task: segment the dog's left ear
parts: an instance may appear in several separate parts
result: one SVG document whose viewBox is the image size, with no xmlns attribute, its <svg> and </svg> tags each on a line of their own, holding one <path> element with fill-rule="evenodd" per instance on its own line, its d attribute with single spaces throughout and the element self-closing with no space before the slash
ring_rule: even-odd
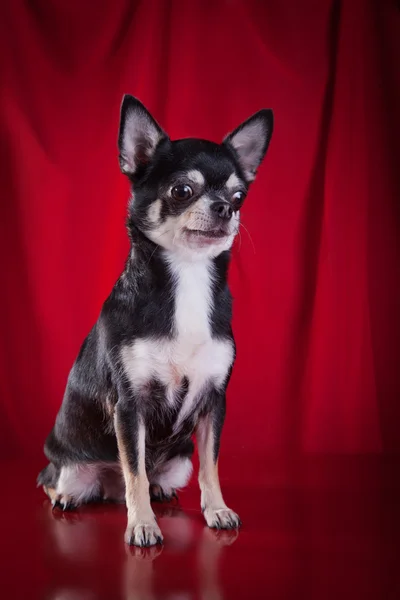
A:
<svg viewBox="0 0 400 600">
<path fill-rule="evenodd" d="M 273 111 L 269 109 L 264 109 L 259 111 L 245 121 L 231 133 L 226 136 L 223 143 L 233 148 L 235 154 L 238 160 L 247 181 L 250 182 L 254 180 L 257 170 L 265 155 L 272 136 L 273 128 Z"/>
<path fill-rule="evenodd" d="M 131 95 L 124 95 L 121 108 L 119 135 L 118 137 L 119 159 L 120 167 L 122 172 L 130 176 L 134 176 L 138 169 L 150 161 L 160 141 L 169 137 L 166 134 L 154 119 L 142 103 Z"/>
</svg>

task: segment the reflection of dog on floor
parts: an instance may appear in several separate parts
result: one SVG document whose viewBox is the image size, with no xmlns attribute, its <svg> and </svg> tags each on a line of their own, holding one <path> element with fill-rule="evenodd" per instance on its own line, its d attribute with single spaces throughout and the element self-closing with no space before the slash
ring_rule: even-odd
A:
<svg viewBox="0 0 400 600">
<path fill-rule="evenodd" d="M 163 505 L 157 511 L 168 541 L 167 549 L 159 545 L 148 547 L 126 547 L 126 551 L 117 556 L 116 564 L 118 572 L 122 566 L 121 576 L 117 575 L 117 579 L 122 581 L 122 590 L 115 589 L 115 594 L 129 600 L 156 600 L 158 596 L 155 587 L 157 564 L 155 560 L 165 551 L 173 555 L 181 566 L 184 558 L 190 556 L 192 547 L 196 554 L 197 577 L 199 597 L 203 600 L 222 600 L 223 596 L 220 587 L 218 571 L 220 558 L 225 546 L 233 544 L 239 535 L 237 530 L 217 530 L 205 528 L 199 534 L 197 522 L 193 522 L 179 507 Z M 93 568 L 97 561 L 101 561 L 102 536 L 104 532 L 98 527 L 98 520 L 95 515 L 76 512 L 49 512 L 42 526 L 49 534 L 52 542 L 45 547 L 51 548 L 51 555 L 45 559 L 52 571 L 52 561 L 63 566 L 62 572 L 67 574 L 65 586 L 62 581 L 55 581 L 55 586 L 48 595 L 49 600 L 95 600 L 97 596 L 93 589 L 97 579 L 97 569 Z M 174 584 L 167 581 L 161 597 L 167 600 L 193 600 L 194 594 L 183 585 L 179 590 L 174 588 Z M 121 550 L 117 535 L 109 540 L 110 544 Z M 88 575 L 82 581 L 82 569 Z M 90 577 L 96 578 L 94 583 Z"/>
<path fill-rule="evenodd" d="M 224 600 L 218 576 L 219 562 L 223 548 L 234 543 L 238 535 L 237 530 L 212 530 L 204 528 L 197 550 L 197 579 L 199 587 L 199 599 L 204 600 Z M 153 562 L 162 553 L 162 547 L 155 546 L 148 548 L 127 548 L 127 560 L 125 566 L 125 600 L 154 600 L 158 597 L 154 589 L 154 583 L 156 567 Z M 183 590 L 172 590 L 168 593 L 163 592 L 162 597 L 168 600 L 192 600 L 195 596 L 191 591 Z"/>
<path fill-rule="evenodd" d="M 124 270 L 103 306 L 99 319 L 84 342 L 70 374 L 63 402 L 45 446 L 45 453 L 51 463 L 37 477 L 52 502 L 65 510 L 95 499 L 126 501 L 128 512 L 127 543 L 147 547 L 163 541 L 149 499 L 168 500 L 189 481 L 192 469 L 193 433 L 197 436 L 200 464 L 201 504 L 207 524 L 211 527 L 227 529 L 239 527 L 239 516 L 226 506 L 221 492 L 217 467 L 221 433 L 225 416 L 225 394 L 235 357 L 235 346 L 231 328 L 231 298 L 227 283 L 230 250 L 240 224 L 240 210 L 270 141 L 273 125 L 272 110 L 261 110 L 242 124 L 220 144 L 198 139 L 171 140 L 139 101 L 126 95 L 122 103 L 119 139 L 120 165 L 132 184 L 128 223 L 131 248 Z"/>
</svg>

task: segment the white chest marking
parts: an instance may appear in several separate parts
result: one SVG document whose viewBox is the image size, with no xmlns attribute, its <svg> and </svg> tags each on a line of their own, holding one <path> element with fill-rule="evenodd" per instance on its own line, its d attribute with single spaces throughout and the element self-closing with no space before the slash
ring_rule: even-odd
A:
<svg viewBox="0 0 400 600">
<path fill-rule="evenodd" d="M 212 273 L 212 263 L 208 261 L 187 262 L 171 260 L 170 268 L 176 279 L 174 335 L 173 339 L 150 339 L 143 338 L 136 340 L 133 344 L 122 349 L 122 357 L 125 370 L 129 378 L 132 388 L 138 390 L 152 379 L 156 379 L 166 386 L 168 402 L 172 405 L 183 378 L 188 377 L 189 388 L 175 425 L 175 430 L 179 427 L 185 417 L 194 410 L 206 385 L 211 381 L 217 388 L 223 385 L 233 359 L 233 346 L 231 342 L 212 339 L 210 324 Z"/>
</svg>

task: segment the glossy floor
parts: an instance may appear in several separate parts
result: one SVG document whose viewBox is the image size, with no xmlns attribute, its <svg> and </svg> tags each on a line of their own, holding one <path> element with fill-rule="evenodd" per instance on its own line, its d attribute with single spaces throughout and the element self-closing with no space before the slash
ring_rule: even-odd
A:
<svg viewBox="0 0 400 600">
<path fill-rule="evenodd" d="M 23 463 L 2 463 L 3 489 L 1 503 L 1 597 L 5 599 L 81 600 L 124 599 L 128 600 L 251 599 L 374 599 L 400 598 L 399 576 L 400 566 L 399 539 L 400 507 L 399 483 L 400 461 L 367 457 L 316 457 L 292 461 L 265 459 L 251 460 L 225 457 L 221 470 L 226 501 L 243 519 L 241 532 L 215 532 L 205 527 L 198 505 L 199 496 L 195 482 L 180 496 L 180 505 L 155 505 L 165 540 L 164 546 L 145 550 L 126 547 L 123 542 L 126 514 L 123 506 L 101 505 L 85 507 L 76 512 L 63 513 L 52 510 L 42 491 L 35 488 L 36 469 Z"/>
</svg>

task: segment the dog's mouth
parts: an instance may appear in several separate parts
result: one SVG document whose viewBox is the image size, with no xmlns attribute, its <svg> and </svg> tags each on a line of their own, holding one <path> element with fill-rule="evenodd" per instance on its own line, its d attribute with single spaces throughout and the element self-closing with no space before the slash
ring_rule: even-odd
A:
<svg viewBox="0 0 400 600">
<path fill-rule="evenodd" d="M 191 229 L 185 228 L 185 234 L 192 238 L 209 239 L 211 240 L 216 239 L 221 239 L 226 237 L 229 235 L 227 231 L 222 229 L 203 230 Z"/>
<path fill-rule="evenodd" d="M 216 228 L 204 229 L 184 228 L 183 232 L 186 245 L 195 250 L 197 249 L 215 246 L 219 247 L 223 244 L 227 243 L 230 233 L 226 228 L 220 226 Z"/>
</svg>

